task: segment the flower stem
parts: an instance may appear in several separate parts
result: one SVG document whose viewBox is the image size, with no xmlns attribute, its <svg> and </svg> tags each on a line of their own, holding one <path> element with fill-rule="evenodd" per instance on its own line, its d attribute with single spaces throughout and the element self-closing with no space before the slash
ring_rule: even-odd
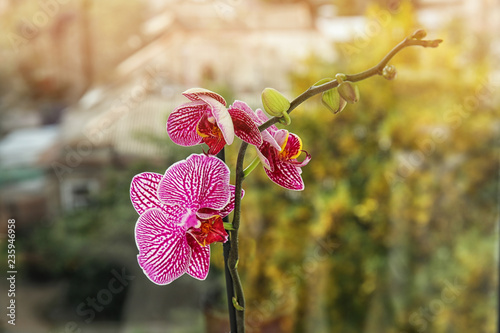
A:
<svg viewBox="0 0 500 333">
<path fill-rule="evenodd" d="M 257 157 L 255 157 L 253 161 L 243 170 L 244 175 L 243 176 L 245 179 L 260 163 L 260 159 L 257 155 Z"/>
<path fill-rule="evenodd" d="M 234 291 L 234 286 L 231 272 L 230 272 L 228 263 L 229 259 L 229 255 L 231 251 L 231 237 L 229 237 L 227 241 L 223 245 L 223 250 L 225 273 L 226 288 L 227 298 L 227 303 L 229 315 L 230 327 L 231 332 L 237 332 L 236 315 L 236 310 L 233 305 Z M 225 152 L 224 147 L 217 155 L 218 158 L 224 162 L 225 162 Z M 226 224 L 230 224 L 228 216 L 223 218 L 224 227 L 226 227 Z"/>
<path fill-rule="evenodd" d="M 233 305 L 233 307 L 236 311 L 236 323 L 237 329 L 230 333 L 245 333 L 245 301 L 243 289 L 237 269 L 237 265 L 239 260 L 239 254 L 238 233 L 241 217 L 241 201 L 242 183 L 245 177 L 243 169 L 243 164 L 245 155 L 248 145 L 246 142 L 242 142 L 237 159 L 235 187 L 235 206 L 239 208 L 234 210 L 233 221 L 233 228 L 235 229 L 230 231 L 231 244 L 228 261 L 228 266 L 234 286 L 234 300 L 232 300 L 237 306 Z"/>
</svg>

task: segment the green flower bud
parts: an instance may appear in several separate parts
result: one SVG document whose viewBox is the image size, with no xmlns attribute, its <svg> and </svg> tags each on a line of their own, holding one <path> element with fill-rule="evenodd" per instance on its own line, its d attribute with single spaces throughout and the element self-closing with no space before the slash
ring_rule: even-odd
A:
<svg viewBox="0 0 500 333">
<path fill-rule="evenodd" d="M 341 83 L 338 87 L 338 92 L 340 96 L 341 97 L 348 103 L 353 104 L 359 101 L 359 88 L 354 84 L 350 82 L 346 81 Z"/>
<path fill-rule="evenodd" d="M 272 88 L 265 88 L 263 91 L 261 96 L 264 109 L 269 115 L 278 117 L 282 117 L 284 113 L 288 110 L 290 106 L 290 102 L 278 91 Z"/>
<path fill-rule="evenodd" d="M 347 103 L 343 98 L 338 95 L 337 89 L 330 89 L 332 90 L 325 91 L 322 95 L 322 104 L 329 110 L 335 114 L 341 112 L 345 107 Z"/>
<path fill-rule="evenodd" d="M 331 78 L 324 78 L 320 80 L 313 84 L 313 86 L 318 86 L 322 85 L 331 81 L 333 81 L 333 79 Z"/>
<path fill-rule="evenodd" d="M 385 66 L 382 72 L 382 76 L 386 79 L 388 80 L 392 80 L 396 78 L 397 74 L 396 68 L 392 65 L 387 65 L 389 66 Z"/>
</svg>

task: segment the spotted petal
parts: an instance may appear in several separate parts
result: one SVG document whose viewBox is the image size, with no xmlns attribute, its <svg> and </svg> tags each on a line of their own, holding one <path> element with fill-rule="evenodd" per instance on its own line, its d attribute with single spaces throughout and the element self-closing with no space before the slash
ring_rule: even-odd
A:
<svg viewBox="0 0 500 333">
<path fill-rule="evenodd" d="M 260 124 L 262 124 L 268 120 L 270 120 L 269 119 L 265 113 L 261 109 L 257 109 L 256 112 L 256 114 L 260 121 Z M 273 137 L 274 135 L 274 133 L 279 130 L 278 129 L 275 125 L 272 125 L 268 127 L 267 130 Z"/>
<path fill-rule="evenodd" d="M 191 249 L 186 238 L 186 231 L 184 227 L 172 223 L 167 215 L 158 209 L 150 209 L 140 216 L 136 224 L 135 233 L 136 243 L 139 250 L 138 261 L 139 264 L 148 278 L 153 282 L 160 285 L 168 284 L 187 272 L 191 258 Z"/>
<path fill-rule="evenodd" d="M 158 187 L 160 182 L 163 175 L 155 173 L 145 172 L 134 176 L 134 177 L 131 183 L 130 191 L 130 195 L 131 201 L 134 207 L 138 214 L 143 214 L 147 210 L 153 208 L 161 208 L 163 204 L 158 197 Z"/>
<path fill-rule="evenodd" d="M 190 88 L 182 93 L 184 96 L 193 101 L 202 99 L 201 98 L 201 96 L 208 96 L 216 100 L 225 106 L 226 106 L 226 102 L 222 96 L 218 94 L 207 89 L 201 88 Z"/>
<path fill-rule="evenodd" d="M 286 144 L 282 152 L 283 154 L 284 152 L 289 159 L 294 159 L 298 157 L 301 154 L 302 150 L 302 142 L 299 136 L 296 135 L 292 133 L 289 133 Z"/>
<path fill-rule="evenodd" d="M 210 263 L 210 246 L 202 247 L 192 236 L 188 234 L 187 236 L 187 241 L 192 250 L 192 254 L 190 263 L 187 272 L 191 276 L 200 280 L 205 280 L 208 274 Z"/>
<path fill-rule="evenodd" d="M 245 111 L 233 106 L 228 111 L 233 121 L 235 133 L 239 138 L 248 143 L 257 146 L 257 147 L 261 145 L 263 141 L 261 133 L 259 130 L 257 125 L 250 115 Z"/>
<path fill-rule="evenodd" d="M 259 126 L 269 119 L 267 117 L 262 110 L 258 109 L 255 112 L 244 102 L 236 100 L 232 105 L 229 110 L 236 108 L 242 111 L 251 118 L 254 123 Z M 270 143 L 274 147 L 279 150 L 282 148 L 276 143 L 276 141 L 271 133 L 273 133 L 278 130 L 276 126 L 272 125 L 267 129 L 261 132 L 262 140 Z M 257 144 L 256 147 L 260 147 Z"/>
<path fill-rule="evenodd" d="M 273 161 L 275 162 L 271 162 L 275 168 L 272 171 L 266 168 L 264 169 L 270 180 L 274 182 L 278 185 L 288 189 L 293 190 L 299 191 L 304 189 L 304 184 L 302 179 L 300 175 L 301 173 L 301 168 L 293 164 L 278 160 Z"/>
<path fill-rule="evenodd" d="M 269 143 L 267 142 L 265 142 L 261 147 L 257 149 L 257 155 L 264 167 L 265 168 L 271 170 L 273 170 L 274 169 L 265 153 L 269 152 Z"/>
<path fill-rule="evenodd" d="M 230 198 L 229 187 L 229 178 L 230 172 L 228 167 L 219 159 L 214 156 L 199 154 L 201 155 L 193 154 L 185 160 L 179 161 L 168 168 L 160 183 L 158 192 L 160 200 L 164 203 L 172 205 L 180 205 L 193 211 L 203 208 L 218 210 L 223 209 L 228 203 Z"/>
<path fill-rule="evenodd" d="M 262 123 L 257 116 L 253 110 L 249 107 L 247 103 L 243 102 L 244 101 L 235 100 L 235 102 L 231 105 L 232 106 L 228 109 L 235 108 L 239 109 L 248 115 L 253 121 L 259 125 Z"/>
<path fill-rule="evenodd" d="M 208 111 L 208 106 L 202 101 L 194 101 L 182 105 L 172 111 L 167 120 L 167 132 L 172 141 L 177 144 L 183 146 L 193 146 L 202 143 L 202 139 L 197 132 L 197 126 L 203 116 Z"/>
<path fill-rule="evenodd" d="M 197 131 L 201 138 L 203 142 L 209 146 L 208 154 L 215 155 L 219 153 L 226 144 L 225 140 L 221 131 L 219 130 L 217 125 L 210 122 L 208 119 L 207 115 L 204 115 L 198 124 Z"/>
</svg>

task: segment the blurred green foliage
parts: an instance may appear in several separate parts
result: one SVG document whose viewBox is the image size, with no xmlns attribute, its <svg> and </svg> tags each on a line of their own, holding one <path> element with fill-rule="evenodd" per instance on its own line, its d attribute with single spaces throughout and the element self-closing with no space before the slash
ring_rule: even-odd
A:
<svg viewBox="0 0 500 333">
<path fill-rule="evenodd" d="M 319 98 L 307 102 L 293 114 L 289 130 L 300 135 L 313 160 L 302 170 L 307 189 L 301 193 L 292 193 L 270 184 L 261 170 L 244 183 L 247 193 L 243 203 L 242 257 L 239 267 L 244 276 L 249 313 L 248 325 L 256 328 L 276 321 L 285 332 L 493 332 L 495 328 L 497 247 L 498 241 L 497 226 L 498 170 L 499 104 L 488 81 L 489 57 L 484 39 L 467 39 L 464 27 L 452 26 L 436 35 L 446 41 L 437 49 L 412 48 L 404 50 L 392 61 L 400 74 L 394 82 L 375 77 L 360 83 L 361 101 L 335 116 L 320 105 Z M 410 6 L 404 4 L 389 23 L 364 44 L 339 45 L 340 60 L 333 63 L 324 63 L 312 55 L 306 62 L 304 71 L 291 74 L 296 96 L 322 77 L 333 77 L 337 72 L 356 73 L 376 64 L 395 44 L 418 28 Z M 381 9 L 371 8 L 368 15 L 374 15 Z"/>
</svg>

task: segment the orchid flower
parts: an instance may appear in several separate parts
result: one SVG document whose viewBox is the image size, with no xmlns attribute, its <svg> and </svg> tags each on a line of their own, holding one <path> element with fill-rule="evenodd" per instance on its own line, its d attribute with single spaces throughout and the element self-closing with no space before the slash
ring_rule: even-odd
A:
<svg viewBox="0 0 500 333">
<path fill-rule="evenodd" d="M 190 146 L 205 143 L 209 146 L 208 154 L 216 155 L 227 143 L 229 145 L 233 143 L 235 135 L 252 145 L 262 145 L 262 136 L 257 126 L 247 114 L 237 108 L 232 108 L 228 111 L 226 107 L 226 102 L 223 97 L 209 90 L 201 88 L 192 88 L 182 94 L 192 101 L 184 104 L 173 110 L 167 121 L 167 132 L 174 143 L 183 146 Z"/>
<path fill-rule="evenodd" d="M 135 231 L 136 244 L 139 250 L 138 263 L 148 278 L 153 282 L 160 285 L 168 284 L 186 273 L 199 280 L 204 280 L 208 274 L 210 258 L 210 243 L 227 241 L 228 235 L 224 228 L 222 218 L 228 215 L 234 208 L 234 186 L 229 184 L 230 171 L 224 163 L 214 156 L 192 154 L 186 159 L 169 166 L 164 175 L 147 172 L 136 175 L 131 182 L 130 196 L 132 204 L 140 216 L 136 224 Z"/>
<path fill-rule="evenodd" d="M 279 129 L 273 125 L 262 131 L 263 143 L 257 147 L 257 153 L 264 167 L 266 173 L 271 181 L 285 188 L 293 190 L 304 190 L 304 183 L 301 176 L 302 171 L 301 167 L 307 165 L 311 158 L 310 154 L 302 149 L 302 142 L 300 137 L 283 129 Z M 254 112 L 246 103 L 236 100 L 232 107 L 243 111 L 252 118 L 255 123 L 261 125 L 269 119 L 262 110 L 258 109 Z M 307 157 L 300 163 L 297 159 L 303 151 Z"/>
</svg>

